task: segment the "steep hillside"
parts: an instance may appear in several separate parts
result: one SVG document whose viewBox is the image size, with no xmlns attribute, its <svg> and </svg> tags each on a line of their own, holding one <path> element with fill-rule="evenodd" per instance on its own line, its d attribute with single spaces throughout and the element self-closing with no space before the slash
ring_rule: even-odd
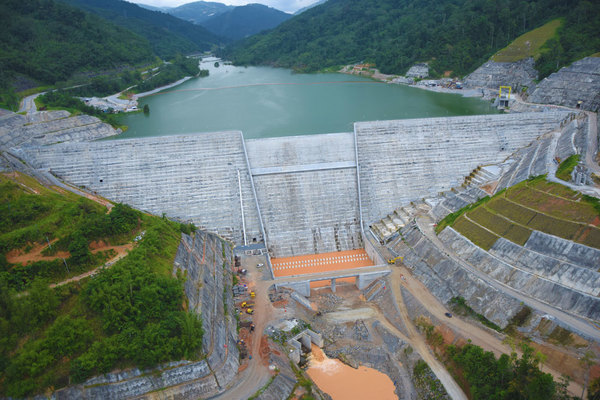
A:
<svg viewBox="0 0 600 400">
<path fill-rule="evenodd" d="M 403 0 L 330 0 L 323 4 L 304 12 L 279 26 L 271 32 L 253 37 L 231 47 L 226 55 L 238 64 L 270 64 L 296 68 L 302 70 L 315 70 L 329 66 L 365 61 L 374 62 L 381 71 L 387 73 L 404 73 L 414 62 L 429 61 L 433 74 L 441 74 L 448 70 L 460 76 L 473 70 L 516 37 L 557 17 L 577 14 L 579 7 L 598 8 L 590 2 L 579 0 L 569 5 L 559 0 L 509 1 L 491 2 L 483 0 L 453 0 L 431 1 Z M 573 22 L 567 17 L 564 26 L 570 26 Z M 580 16 L 582 20 L 594 17 Z"/>
<path fill-rule="evenodd" d="M 235 7 L 225 5 L 225 4 L 213 2 L 197 1 L 198 2 L 187 3 L 177 7 L 165 9 L 164 12 L 165 12 L 179 18 L 193 23 L 203 25 L 201 24 L 209 19 L 233 9 Z"/>
<path fill-rule="evenodd" d="M 328 0 L 319 0 L 314 3 L 300 9 L 295 12 L 294 15 L 298 15 L 308 10 L 326 2 Z"/>
<path fill-rule="evenodd" d="M 4 0 L 0 5 L 0 92 L 7 91 L 16 78 L 24 76 L 44 84 L 51 84 L 61 80 L 65 80 L 75 73 L 90 70 L 104 70 L 127 65 L 152 62 L 155 58 L 147 40 L 129 31 L 111 24 L 99 18 L 67 5 L 51 1 L 32 0 L 25 2 L 17 0 Z M 15 100 L 4 96 L 0 103 L 10 103 Z"/>
<path fill-rule="evenodd" d="M 260 4 L 251 4 L 244 6 L 236 7 L 231 10 L 211 18 L 201 24 L 215 34 L 221 36 L 236 40 L 273 28 L 292 17 L 292 15 L 283 12 Z"/>
<path fill-rule="evenodd" d="M 0 260 L 0 374 L 0 397 L 19 398 L 80 382 L 92 375 L 134 365 L 146 368 L 168 360 L 201 358 L 203 328 L 197 314 L 184 311 L 183 281 L 171 276 L 173 262 L 181 236 L 180 225 L 162 218 L 145 215 L 126 206 L 116 205 L 108 215 L 104 207 L 69 193 L 43 187 L 30 177 L 18 174 L 2 174 L 0 178 L 1 255 Z M 97 277 L 79 276 L 73 282 L 51 288 L 48 282 L 58 282 L 103 263 L 94 248 L 123 242 L 131 243 L 129 254 L 112 266 L 97 271 Z M 29 257 L 29 261 L 12 262 L 17 254 Z M 27 292 L 16 293 L 26 288 Z"/>
<path fill-rule="evenodd" d="M 161 12 L 151 11 L 121 0 L 63 0 L 71 4 L 96 14 L 117 25 L 125 28 L 147 39 L 151 44 L 153 50 L 160 58 L 167 59 L 174 57 L 178 53 L 186 54 L 191 52 L 208 50 L 214 45 L 220 43 L 220 39 L 202 27 Z"/>
<path fill-rule="evenodd" d="M 562 25 L 562 19 L 556 19 L 547 23 L 540 27 L 526 33 L 517 38 L 505 48 L 501 50 L 492 57 L 492 60 L 496 62 L 515 62 L 531 56 L 536 60 L 541 54 L 541 49 L 544 44 L 556 35 L 557 29 Z"/>
</svg>

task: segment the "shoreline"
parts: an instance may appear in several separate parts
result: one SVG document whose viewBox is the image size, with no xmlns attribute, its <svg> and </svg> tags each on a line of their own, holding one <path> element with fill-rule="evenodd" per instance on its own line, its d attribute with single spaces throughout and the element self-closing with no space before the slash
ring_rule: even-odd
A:
<svg viewBox="0 0 600 400">
<path fill-rule="evenodd" d="M 393 75 L 383 74 L 376 69 L 372 69 L 364 74 L 357 74 L 348 69 L 351 66 L 345 66 L 336 72 L 338 73 L 363 77 L 369 78 L 378 81 L 389 84 L 403 85 L 433 92 L 452 94 L 459 94 L 465 97 L 478 97 L 483 99 L 485 96 L 484 92 L 482 88 L 457 89 L 453 89 L 440 86 L 428 86 L 416 83 L 411 84 L 404 82 L 394 82 L 394 79 L 399 78 L 406 78 L 405 76 L 399 75 Z M 427 81 L 440 81 L 437 79 L 425 79 L 420 82 Z"/>
<path fill-rule="evenodd" d="M 193 76 L 187 76 L 177 81 L 167 85 L 159 87 L 149 91 L 140 93 L 139 94 L 135 94 L 132 96 L 132 100 L 136 100 L 142 97 L 145 97 L 159 92 L 163 90 L 171 88 L 179 85 L 193 78 L 191 77 Z"/>
</svg>

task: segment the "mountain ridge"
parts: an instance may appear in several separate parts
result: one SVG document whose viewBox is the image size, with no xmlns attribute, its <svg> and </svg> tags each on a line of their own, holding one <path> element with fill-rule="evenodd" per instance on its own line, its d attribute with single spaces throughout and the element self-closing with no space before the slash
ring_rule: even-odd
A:
<svg viewBox="0 0 600 400">
<path fill-rule="evenodd" d="M 235 40 L 250 36 L 259 32 L 273 28 L 292 17 L 292 15 L 283 12 L 274 8 L 255 3 L 237 7 L 209 19 L 202 23 L 204 27 L 216 35 L 225 37 Z"/>
</svg>

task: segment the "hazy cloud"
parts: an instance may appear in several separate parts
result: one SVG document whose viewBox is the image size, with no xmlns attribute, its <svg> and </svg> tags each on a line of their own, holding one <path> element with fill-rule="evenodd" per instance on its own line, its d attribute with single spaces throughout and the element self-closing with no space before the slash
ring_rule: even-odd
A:
<svg viewBox="0 0 600 400">
<path fill-rule="evenodd" d="M 222 1 L 217 1 L 225 4 L 238 6 L 253 3 L 260 3 L 280 10 L 286 12 L 292 13 L 300 9 L 316 2 L 318 0 L 226 0 Z M 127 0 L 134 3 L 140 3 L 160 7 L 176 7 L 192 1 L 186 0 Z"/>
</svg>

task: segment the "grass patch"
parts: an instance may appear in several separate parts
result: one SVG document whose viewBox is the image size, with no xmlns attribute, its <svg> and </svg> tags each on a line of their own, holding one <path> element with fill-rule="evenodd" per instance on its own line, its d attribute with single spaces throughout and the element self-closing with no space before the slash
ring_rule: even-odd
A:
<svg viewBox="0 0 600 400">
<path fill-rule="evenodd" d="M 490 232 L 478 225 L 472 222 L 461 216 L 455 223 L 453 227 L 461 234 L 466 237 L 470 240 L 475 244 L 485 250 L 489 250 L 497 240 L 500 237 Z"/>
<path fill-rule="evenodd" d="M 469 316 L 477 320 L 486 326 L 499 332 L 502 332 L 502 328 L 482 315 L 473 310 L 466 302 L 464 298 L 459 296 L 460 297 L 453 297 L 449 303 L 453 311 L 457 314 L 464 316 Z"/>
<path fill-rule="evenodd" d="M 556 173 L 556 177 L 567 182 L 571 180 L 571 174 L 573 170 L 580 160 L 580 155 L 574 154 L 569 157 L 560 163 L 557 169 Z"/>
<path fill-rule="evenodd" d="M 498 237 L 503 237 L 519 245 L 524 245 L 534 229 L 539 231 L 596 248 L 600 248 L 600 200 L 580 193 L 557 183 L 547 181 L 543 175 L 524 181 L 495 195 L 491 198 L 485 198 L 456 212 L 449 215 L 440 222 L 436 229 L 439 233 L 445 226 L 451 225 L 459 232 L 481 248 L 488 250 L 495 242 Z"/>
<path fill-rule="evenodd" d="M 555 343 L 565 346 L 571 345 L 575 341 L 570 331 L 559 326 L 556 326 L 550 334 L 549 336 L 549 340 Z"/>
<path fill-rule="evenodd" d="M 511 222 L 497 215 L 490 212 L 487 208 L 483 207 L 479 207 L 471 211 L 466 214 L 470 219 L 485 227 L 500 236 L 504 236 L 506 232 L 510 229 L 512 225 Z"/>
<path fill-rule="evenodd" d="M 532 231 L 514 223 L 504 235 L 504 237 L 514 243 L 519 245 L 524 246 L 527 241 L 531 235 Z"/>
<path fill-rule="evenodd" d="M 532 229 L 544 232 L 570 240 L 574 240 L 578 231 L 583 227 L 579 224 L 572 222 L 558 219 L 544 214 L 537 213 L 528 225 Z"/>
<path fill-rule="evenodd" d="M 577 238 L 577 241 L 587 246 L 593 247 L 599 249 L 600 249 L 600 229 L 594 228 L 588 228 L 588 230 L 584 231 L 581 236 Z"/>
<path fill-rule="evenodd" d="M 522 225 L 527 226 L 531 220 L 536 214 L 535 212 L 530 210 L 515 203 L 509 201 L 501 197 L 494 199 L 486 206 L 497 213 L 502 215 L 515 222 Z"/>
<path fill-rule="evenodd" d="M 530 31 L 518 37 L 506 47 L 498 52 L 492 57 L 493 61 L 500 62 L 515 62 L 525 58 L 532 57 L 536 60 L 541 54 L 541 48 L 547 41 L 555 36 L 558 28 L 562 25 L 562 19 L 555 19 L 536 29 Z"/>
<path fill-rule="evenodd" d="M 490 200 L 490 196 L 486 196 L 473 203 L 468 205 L 453 213 L 449 214 L 440 221 L 437 225 L 435 229 L 436 234 L 442 231 L 446 226 L 450 226 L 454 225 L 455 221 L 466 212 L 473 209 L 477 208 L 478 206 L 486 203 Z"/>
</svg>

